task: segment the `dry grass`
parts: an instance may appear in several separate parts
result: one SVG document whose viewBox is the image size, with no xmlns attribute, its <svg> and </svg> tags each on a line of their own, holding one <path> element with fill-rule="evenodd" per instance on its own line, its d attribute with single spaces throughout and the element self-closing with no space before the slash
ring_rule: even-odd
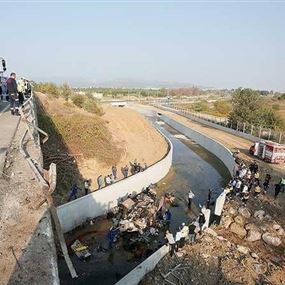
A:
<svg viewBox="0 0 285 285">
<path fill-rule="evenodd" d="M 120 158 L 120 150 L 113 140 L 111 134 L 106 125 L 106 122 L 98 116 L 87 112 L 74 106 L 71 102 L 67 102 L 60 98 L 56 99 L 50 100 L 43 94 L 37 94 L 42 106 L 42 112 L 49 116 L 57 131 L 60 135 L 64 143 L 72 154 L 78 155 L 79 153 L 84 159 L 95 158 L 99 162 L 109 164 L 118 162 Z"/>
</svg>

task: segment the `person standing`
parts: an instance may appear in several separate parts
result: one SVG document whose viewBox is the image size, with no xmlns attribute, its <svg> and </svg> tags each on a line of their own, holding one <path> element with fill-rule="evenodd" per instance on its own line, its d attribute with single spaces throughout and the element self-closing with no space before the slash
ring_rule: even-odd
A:
<svg viewBox="0 0 285 285">
<path fill-rule="evenodd" d="M 204 215 L 201 211 L 198 218 L 198 221 L 200 230 L 200 234 L 202 234 L 202 228 L 206 220 Z"/>
<path fill-rule="evenodd" d="M 279 194 L 281 190 L 281 186 L 279 182 L 278 184 L 275 184 L 275 192 L 274 199 L 276 199 Z"/>
<path fill-rule="evenodd" d="M 265 180 L 263 184 L 264 189 L 264 193 L 266 193 L 269 187 L 269 184 L 271 179 L 271 175 L 270 174 L 266 174 Z"/>
<path fill-rule="evenodd" d="M 208 191 L 208 195 L 207 199 L 206 208 L 209 209 L 210 207 L 212 192 L 212 191 L 210 188 Z"/>
<path fill-rule="evenodd" d="M 100 175 L 97 179 L 98 189 L 99 189 L 103 188 L 104 184 L 104 179 L 102 175 Z"/>
<path fill-rule="evenodd" d="M 68 202 L 72 200 L 73 198 L 74 200 L 78 198 L 77 197 L 78 190 L 81 190 L 77 187 L 76 183 L 74 183 L 71 189 L 70 194 L 68 200 Z"/>
<path fill-rule="evenodd" d="M 177 252 L 179 248 L 182 248 L 182 242 L 181 237 L 182 239 L 182 234 L 180 229 L 178 229 L 177 233 L 176 231 L 175 242 L 175 247 Z"/>
<path fill-rule="evenodd" d="M 189 225 L 188 229 L 189 227 L 189 240 L 190 244 L 193 244 L 195 242 L 196 232 L 196 226 L 193 222 Z"/>
<path fill-rule="evenodd" d="M 17 91 L 16 75 L 15 73 L 11 73 L 9 78 L 7 81 L 7 88 L 9 96 L 10 104 L 10 108 L 12 116 L 13 115 L 19 116 L 19 99 Z"/>
<path fill-rule="evenodd" d="M 91 187 L 90 183 L 91 185 L 90 180 L 86 180 L 85 179 L 84 184 L 85 195 L 89 194 L 90 190 L 90 185 Z"/>
<path fill-rule="evenodd" d="M 129 168 L 127 164 L 124 169 L 124 177 L 127 178 L 128 176 Z"/>
<path fill-rule="evenodd" d="M 185 242 L 189 235 L 189 228 L 186 224 L 185 226 L 185 223 L 182 223 L 181 236 L 181 241 L 180 239 L 181 246 L 182 248 L 185 244 Z"/>
<path fill-rule="evenodd" d="M 23 79 L 21 77 L 21 79 L 17 81 L 17 88 L 19 99 L 19 105 L 21 106 L 24 102 L 25 85 L 25 83 Z"/>
<path fill-rule="evenodd" d="M 193 192 L 190 190 L 188 196 L 188 208 L 190 211 L 191 207 L 192 201 L 195 196 Z"/>
<path fill-rule="evenodd" d="M 167 229 L 165 239 L 167 239 L 169 247 L 170 247 L 170 255 L 171 257 L 173 256 L 175 249 L 176 251 L 175 246 L 175 241 L 172 233 L 170 233 Z"/>
<path fill-rule="evenodd" d="M 115 181 L 117 178 L 117 168 L 115 164 L 113 167 L 112 165 L 112 173 Z"/>
<path fill-rule="evenodd" d="M 279 184 L 280 184 L 280 191 L 283 192 L 285 191 L 285 178 L 283 177 L 282 177 Z"/>
</svg>

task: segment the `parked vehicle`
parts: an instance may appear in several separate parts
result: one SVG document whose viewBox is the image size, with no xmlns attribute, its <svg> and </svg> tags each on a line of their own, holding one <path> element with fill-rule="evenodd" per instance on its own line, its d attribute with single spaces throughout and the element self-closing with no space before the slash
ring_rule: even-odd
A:
<svg viewBox="0 0 285 285">
<path fill-rule="evenodd" d="M 250 154 L 258 157 L 269 163 L 276 163 L 276 164 L 285 162 L 285 146 L 284 144 L 280 144 L 270 141 L 265 141 L 261 140 L 263 141 L 256 142 L 251 146 L 249 150 Z"/>
</svg>

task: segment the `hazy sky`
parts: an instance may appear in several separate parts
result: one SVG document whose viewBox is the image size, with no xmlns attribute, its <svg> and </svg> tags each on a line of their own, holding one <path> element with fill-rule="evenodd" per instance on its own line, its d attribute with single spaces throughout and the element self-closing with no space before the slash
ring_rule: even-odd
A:
<svg viewBox="0 0 285 285">
<path fill-rule="evenodd" d="M 242 86 L 263 89 L 272 89 L 285 91 L 285 2 L 209 2 L 133 2 L 60 2 L 28 2 L 0 2 L 1 26 L 0 55 L 6 58 L 9 72 L 13 70 L 22 75 L 39 80 L 48 80 L 67 81 L 74 85 L 83 84 L 90 81 L 97 83 L 129 78 L 138 81 L 160 81 L 183 82 L 203 86 L 225 87 L 229 88 Z"/>
</svg>

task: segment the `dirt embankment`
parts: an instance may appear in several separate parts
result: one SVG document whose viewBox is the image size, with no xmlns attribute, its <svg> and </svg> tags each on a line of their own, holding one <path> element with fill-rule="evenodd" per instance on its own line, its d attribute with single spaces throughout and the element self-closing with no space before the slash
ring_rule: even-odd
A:
<svg viewBox="0 0 285 285">
<path fill-rule="evenodd" d="M 91 190 L 97 189 L 97 178 L 100 174 L 104 176 L 110 174 L 112 165 L 116 165 L 118 170 L 118 179 L 124 178 L 120 168 L 136 160 L 143 165 L 145 163 L 149 166 L 162 158 L 167 151 L 167 144 L 163 137 L 139 114 L 134 111 L 127 108 L 118 108 L 107 105 L 104 106 L 104 115 L 101 117 L 87 112 L 66 101 L 62 98 L 52 99 L 42 93 L 37 94 L 38 101 L 39 125 L 44 130 L 50 135 L 50 139 L 43 147 L 44 161 L 47 165 L 52 162 L 57 163 L 58 173 L 58 186 L 54 197 L 57 204 L 61 204 L 67 201 L 69 191 L 72 183 L 77 182 L 79 187 L 83 188 L 83 179 L 92 179 Z"/>
</svg>

